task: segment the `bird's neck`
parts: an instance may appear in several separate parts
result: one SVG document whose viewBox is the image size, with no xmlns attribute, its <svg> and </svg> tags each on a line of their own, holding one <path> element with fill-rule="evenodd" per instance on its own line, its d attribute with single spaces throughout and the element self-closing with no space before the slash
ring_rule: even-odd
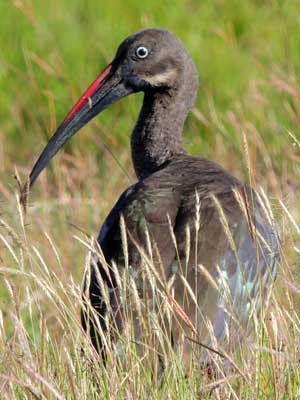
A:
<svg viewBox="0 0 300 400">
<path fill-rule="evenodd" d="M 142 179 L 160 169 L 166 162 L 180 154 L 184 153 L 182 146 L 182 133 L 184 122 L 188 113 L 189 109 L 185 100 L 183 90 L 172 89 L 168 91 L 157 91 L 149 92 L 145 94 L 142 108 L 131 138 L 131 147 L 133 164 L 138 179 Z"/>
</svg>

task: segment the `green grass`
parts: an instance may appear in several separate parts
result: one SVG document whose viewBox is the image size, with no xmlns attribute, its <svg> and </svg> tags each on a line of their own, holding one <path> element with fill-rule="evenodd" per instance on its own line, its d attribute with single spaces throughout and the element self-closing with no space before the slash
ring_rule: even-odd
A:
<svg viewBox="0 0 300 400">
<path fill-rule="evenodd" d="M 283 247 L 283 259 L 268 315 L 237 361 L 241 374 L 234 372 L 221 383 L 220 393 L 214 390 L 213 395 L 245 399 L 300 399 L 299 343 L 300 281 L 299 267 L 300 229 L 299 195 L 300 187 L 300 98 L 299 1 L 182 1 L 157 3 L 150 0 L 106 3 L 100 1 L 56 0 L 49 2 L 34 0 L 0 1 L 1 24 L 0 29 L 0 297 L 0 392 L 4 399 L 43 398 L 97 398 L 100 384 L 102 398 L 136 398 L 134 393 L 141 392 L 141 398 L 183 398 L 208 397 L 212 384 L 194 364 L 190 375 L 186 379 L 178 355 L 171 353 L 171 366 L 164 384 L 152 385 L 151 368 L 138 361 L 134 346 L 128 343 L 129 365 L 117 364 L 112 353 L 108 371 L 96 362 L 92 373 L 79 354 L 83 339 L 78 320 L 80 301 L 80 287 L 87 249 L 76 237 L 88 241 L 87 237 L 96 236 L 102 221 L 124 188 L 135 180 L 130 160 L 129 139 L 142 99 L 141 95 L 131 96 L 112 106 L 75 137 L 55 159 L 35 184 L 27 215 L 23 216 L 16 200 L 17 184 L 14 178 L 15 167 L 23 181 L 46 142 L 79 95 L 112 58 L 120 41 L 129 34 L 146 27 L 164 27 L 176 33 L 185 43 L 198 67 L 201 83 L 197 103 L 187 122 L 184 134 L 185 148 L 195 155 L 202 155 L 218 161 L 231 172 L 245 181 L 249 181 L 249 165 L 252 184 L 258 189 L 260 185 L 267 191 L 281 231 Z"/>
</svg>

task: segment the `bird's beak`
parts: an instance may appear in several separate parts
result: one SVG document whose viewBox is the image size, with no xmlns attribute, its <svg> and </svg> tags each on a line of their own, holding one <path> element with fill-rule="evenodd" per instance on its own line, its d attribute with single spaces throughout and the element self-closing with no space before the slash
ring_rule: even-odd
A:
<svg viewBox="0 0 300 400">
<path fill-rule="evenodd" d="M 27 189 L 31 187 L 41 172 L 64 144 L 82 127 L 89 121 L 103 110 L 109 105 L 126 96 L 133 93 L 134 89 L 129 86 L 126 86 L 122 80 L 120 73 L 114 68 L 113 63 L 107 66 L 104 70 L 88 88 L 69 112 L 62 123 L 51 138 L 42 152 L 31 171 L 27 185 Z"/>
</svg>

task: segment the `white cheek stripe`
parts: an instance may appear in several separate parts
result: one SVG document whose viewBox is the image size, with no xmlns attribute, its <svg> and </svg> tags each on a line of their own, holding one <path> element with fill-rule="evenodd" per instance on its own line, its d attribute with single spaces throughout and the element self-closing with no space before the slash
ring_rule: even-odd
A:
<svg viewBox="0 0 300 400">
<path fill-rule="evenodd" d="M 143 76 L 142 79 L 143 79 L 149 83 L 150 85 L 155 87 L 156 86 L 164 85 L 169 83 L 174 79 L 176 74 L 176 70 L 174 69 L 173 69 L 151 76 Z"/>
</svg>

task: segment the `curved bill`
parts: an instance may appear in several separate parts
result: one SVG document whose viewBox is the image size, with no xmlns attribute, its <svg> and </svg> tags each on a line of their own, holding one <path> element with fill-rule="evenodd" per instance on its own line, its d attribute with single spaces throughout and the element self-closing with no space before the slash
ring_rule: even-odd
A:
<svg viewBox="0 0 300 400">
<path fill-rule="evenodd" d="M 89 121 L 109 105 L 130 94 L 134 91 L 131 87 L 125 86 L 120 75 L 114 69 L 111 63 L 106 68 L 87 89 L 74 106 L 51 138 L 36 162 L 29 176 L 29 181 L 26 186 L 26 192 L 31 187 L 41 172 L 64 144 L 82 127 Z"/>
</svg>

